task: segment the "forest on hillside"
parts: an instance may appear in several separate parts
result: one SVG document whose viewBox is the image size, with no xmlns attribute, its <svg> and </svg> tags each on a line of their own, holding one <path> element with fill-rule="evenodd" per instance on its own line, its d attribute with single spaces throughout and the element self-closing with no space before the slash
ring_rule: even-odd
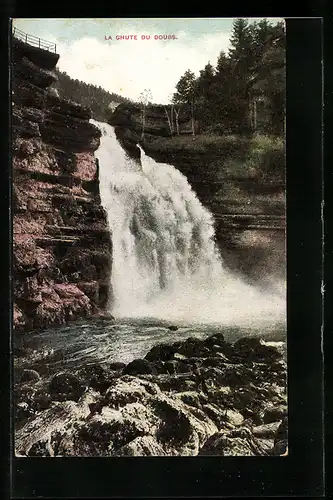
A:
<svg viewBox="0 0 333 500">
<path fill-rule="evenodd" d="M 257 131 L 269 134 L 284 135 L 285 107 L 285 36 L 284 23 L 280 22 L 273 25 L 265 19 L 258 22 L 249 23 L 247 19 L 239 18 L 234 20 L 228 55 L 221 51 L 215 66 L 209 61 L 197 77 L 189 68 L 176 84 L 176 91 L 173 96 L 173 105 L 185 106 L 192 119 L 194 134 L 195 124 L 199 122 L 201 131 L 208 131 L 216 133 L 244 133 L 252 131 Z"/>
<path fill-rule="evenodd" d="M 228 54 L 221 51 L 215 65 L 208 61 L 197 77 L 190 68 L 179 78 L 171 103 L 166 106 L 159 106 L 169 123 L 170 135 L 179 135 L 179 117 L 189 119 L 193 134 L 201 133 L 208 134 L 244 134 L 255 132 L 271 135 L 283 136 L 285 119 L 285 29 L 283 21 L 273 24 L 266 19 L 250 22 L 244 18 L 234 19 Z M 114 93 L 109 92 L 100 87 L 70 78 L 67 74 L 57 70 L 58 82 L 54 85 L 60 97 L 71 99 L 90 108 L 95 119 L 106 121 L 110 112 L 109 106 L 111 102 L 121 103 L 125 102 L 134 104 L 131 100 Z M 142 109 L 142 116 L 151 108 L 155 108 L 150 89 L 144 89 L 138 103 Z"/>
<path fill-rule="evenodd" d="M 67 73 L 59 71 L 57 68 L 56 70 L 58 81 L 52 86 L 57 90 L 59 97 L 72 100 L 82 105 L 90 108 L 94 119 L 101 121 L 105 121 L 107 117 L 107 110 L 110 103 L 115 102 L 119 103 L 126 102 L 131 102 L 131 100 L 117 94 L 111 93 L 100 87 L 86 83 L 77 79 L 72 79 Z"/>
</svg>

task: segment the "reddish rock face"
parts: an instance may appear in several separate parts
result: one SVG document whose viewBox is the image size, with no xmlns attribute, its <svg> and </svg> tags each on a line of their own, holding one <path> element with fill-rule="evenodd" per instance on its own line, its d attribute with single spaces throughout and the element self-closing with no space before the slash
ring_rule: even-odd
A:
<svg viewBox="0 0 333 500">
<path fill-rule="evenodd" d="M 111 244 L 106 215 L 100 203 L 97 168 L 94 152 L 99 145 L 100 131 L 89 122 L 91 111 L 71 101 L 61 99 L 47 90 L 57 78 L 53 71 L 58 58 L 54 54 L 38 56 L 38 49 L 14 41 L 12 51 L 12 119 L 13 128 L 12 157 L 13 191 L 13 234 L 14 302 L 13 315 L 14 329 L 31 329 L 57 324 L 103 312 L 108 302 L 106 290 L 111 271 Z"/>
<path fill-rule="evenodd" d="M 75 153 L 76 165 L 76 170 L 73 175 L 77 178 L 87 181 L 91 181 L 95 179 L 96 175 L 96 163 L 95 159 L 90 152 Z"/>
</svg>

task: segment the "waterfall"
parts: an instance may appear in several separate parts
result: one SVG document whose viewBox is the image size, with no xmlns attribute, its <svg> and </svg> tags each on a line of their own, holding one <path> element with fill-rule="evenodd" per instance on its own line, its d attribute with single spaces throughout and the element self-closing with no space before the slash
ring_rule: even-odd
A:
<svg viewBox="0 0 333 500">
<path fill-rule="evenodd" d="M 112 306 L 112 313 L 119 317 L 151 318 L 190 323 L 202 322 L 235 325 L 250 325 L 257 322 L 276 323 L 285 320 L 285 297 L 272 292 L 263 292 L 253 286 L 248 285 L 225 269 L 214 240 L 214 221 L 211 213 L 203 207 L 184 175 L 171 165 L 156 162 L 141 151 L 141 164 L 130 159 L 117 141 L 113 127 L 91 120 L 102 132 L 100 146 L 95 154 L 99 161 L 101 201 L 107 213 L 113 244 L 112 288 L 114 299 Z"/>
</svg>

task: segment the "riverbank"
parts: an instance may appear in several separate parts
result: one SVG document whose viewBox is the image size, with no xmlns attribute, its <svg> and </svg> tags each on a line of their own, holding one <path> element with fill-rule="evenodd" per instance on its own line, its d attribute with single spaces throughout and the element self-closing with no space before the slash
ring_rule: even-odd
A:
<svg viewBox="0 0 333 500">
<path fill-rule="evenodd" d="M 135 359 L 126 364 L 121 362 L 86 364 L 75 370 L 61 370 L 45 380 L 36 370 L 17 370 L 15 391 L 16 409 L 16 427 L 15 444 L 16 454 L 22 456 L 107 456 L 240 455 L 280 455 L 286 452 L 287 440 L 286 349 L 285 343 L 271 343 L 262 341 L 258 338 L 244 337 L 234 342 L 227 342 L 222 333 L 217 332 L 202 339 L 190 337 L 188 332 L 185 340 L 155 345 L 144 357 Z"/>
</svg>

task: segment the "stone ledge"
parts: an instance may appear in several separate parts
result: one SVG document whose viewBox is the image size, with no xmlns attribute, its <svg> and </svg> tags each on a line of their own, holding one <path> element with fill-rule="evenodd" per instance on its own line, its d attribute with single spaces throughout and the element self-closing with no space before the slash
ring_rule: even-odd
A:
<svg viewBox="0 0 333 500">
<path fill-rule="evenodd" d="M 95 201 L 93 197 L 92 198 L 88 197 L 78 196 L 66 194 L 58 194 L 56 193 L 52 195 L 52 199 L 58 201 L 70 201 L 71 203 L 76 202 L 84 205 L 86 204 L 91 205 L 95 204 Z"/>
<path fill-rule="evenodd" d="M 88 234 L 92 234 L 96 236 L 99 234 L 104 236 L 105 235 L 109 235 L 109 229 L 105 227 L 92 227 L 89 225 L 83 225 L 74 227 L 68 226 L 46 225 L 45 228 L 47 231 L 58 234 L 70 234 L 77 233 L 86 235 Z"/>
<path fill-rule="evenodd" d="M 45 89 L 57 81 L 58 79 L 57 75 L 53 71 L 43 69 L 35 64 L 24 56 L 21 60 L 14 63 L 13 68 L 15 76 L 25 81 L 26 80 L 35 85 L 43 89 Z"/>
<path fill-rule="evenodd" d="M 33 63 L 39 67 L 45 70 L 53 70 L 55 67 L 59 59 L 59 54 L 52 52 L 36 47 L 30 45 L 24 42 L 13 37 L 12 40 L 12 53 L 13 61 L 18 61 L 25 57 Z"/>
<path fill-rule="evenodd" d="M 87 107 L 85 107 L 71 100 L 67 99 L 63 99 L 59 97 L 52 95 L 47 95 L 46 103 L 48 108 L 51 112 L 56 113 L 60 115 L 69 115 L 78 118 L 89 120 L 92 116 L 91 110 Z M 97 130 L 101 133 L 98 128 L 94 126 Z"/>
</svg>

